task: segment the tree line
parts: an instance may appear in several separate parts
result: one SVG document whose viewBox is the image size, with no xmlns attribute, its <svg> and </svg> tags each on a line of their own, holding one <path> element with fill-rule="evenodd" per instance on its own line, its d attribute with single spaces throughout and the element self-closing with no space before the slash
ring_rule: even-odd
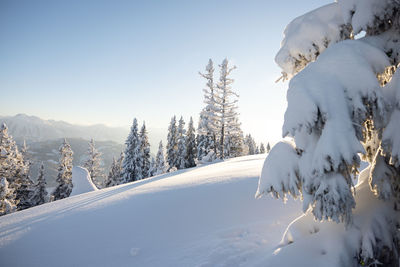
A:
<svg viewBox="0 0 400 267">
<path fill-rule="evenodd" d="M 200 113 L 197 132 L 191 116 L 187 127 L 182 115 L 178 122 L 175 114 L 169 123 L 165 155 L 162 141 L 159 142 L 158 150 L 155 157 L 150 156 L 150 145 L 145 121 L 139 129 L 138 120 L 134 118 L 129 134 L 125 142 L 125 149 L 118 158 L 114 158 L 106 179 L 101 165 L 101 153 L 97 150 L 93 139 L 89 142 L 87 156 L 84 166 L 88 171 L 93 182 L 98 188 L 109 187 L 139 180 L 164 173 L 197 166 L 196 165 L 239 156 L 270 152 L 270 143 L 257 145 L 254 139 L 250 134 L 243 136 L 237 110 L 238 96 L 231 87 L 234 81 L 230 76 L 235 67 L 231 67 L 226 59 L 219 65 L 220 71 L 219 81 L 214 82 L 214 69 L 213 62 L 210 58 L 204 73 L 199 73 L 206 81 L 206 88 L 203 89 L 205 106 Z M 30 179 L 29 170 L 31 163 L 26 156 L 27 149 L 25 142 L 20 152 L 8 132 L 7 126 L 3 123 L 0 134 L 0 215 L 42 204 L 46 202 L 65 198 L 70 196 L 73 186 L 72 182 L 73 152 L 67 140 L 65 138 L 59 149 L 59 158 L 57 180 L 57 185 L 52 193 L 48 194 L 44 177 L 44 164 L 40 166 L 38 178 L 36 184 Z"/>
</svg>

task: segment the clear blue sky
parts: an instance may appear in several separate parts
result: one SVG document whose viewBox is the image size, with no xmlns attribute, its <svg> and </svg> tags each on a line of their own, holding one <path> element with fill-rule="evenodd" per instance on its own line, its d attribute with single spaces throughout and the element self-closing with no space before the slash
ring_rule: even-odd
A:
<svg viewBox="0 0 400 267">
<path fill-rule="evenodd" d="M 274 84 L 280 72 L 273 59 L 280 46 L 285 25 L 299 15 L 332 1 L 319 0 L 243 1 L 209 0 L 197 1 L 184 0 L 180 1 L 103 1 L 79 0 L 67 1 L 11 1 L 0 0 L 0 115 L 12 115 L 24 113 L 47 119 L 64 120 L 72 123 L 87 124 L 103 123 L 114 126 L 130 126 L 133 116 L 145 121 L 150 128 L 166 128 L 172 115 L 183 115 L 186 121 L 192 115 L 196 121 L 203 104 L 202 90 L 204 83 L 197 71 L 202 71 L 210 57 L 219 64 L 225 56 L 238 67 L 232 75 L 235 80 L 234 87 L 240 95 L 239 106 L 243 131 L 255 136 L 258 141 L 276 141 L 280 136 L 286 102 L 285 98 L 287 83 Z"/>
</svg>

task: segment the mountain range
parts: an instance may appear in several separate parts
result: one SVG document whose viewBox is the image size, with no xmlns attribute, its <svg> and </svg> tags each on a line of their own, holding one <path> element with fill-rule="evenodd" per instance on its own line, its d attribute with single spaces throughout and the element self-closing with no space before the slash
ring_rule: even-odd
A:
<svg viewBox="0 0 400 267">
<path fill-rule="evenodd" d="M 124 150 L 124 142 L 129 133 L 129 129 L 122 127 L 110 127 L 100 124 L 87 126 L 77 125 L 62 121 L 48 120 L 44 120 L 38 117 L 24 114 L 19 114 L 14 116 L 0 116 L 0 124 L 6 123 L 10 134 L 20 147 L 25 140 L 28 147 L 28 158 L 32 163 L 30 173 L 32 180 L 36 180 L 40 164 L 43 162 L 45 167 L 45 177 L 49 187 L 54 187 L 57 174 L 57 167 L 59 155 L 58 150 L 64 138 L 68 140 L 74 153 L 74 158 L 73 162 L 74 166 L 83 165 L 85 160 L 88 147 L 88 141 L 93 138 L 95 141 L 97 149 L 102 153 L 102 165 L 104 176 L 107 176 L 113 157 L 119 157 L 120 153 Z M 166 136 L 162 129 L 148 129 L 149 138 L 152 155 L 156 153 L 158 146 L 158 142 Z"/>
<path fill-rule="evenodd" d="M 50 120 L 44 120 L 35 116 L 29 116 L 25 114 L 18 114 L 14 116 L 0 116 L 0 123 L 6 123 L 12 136 L 17 143 L 21 143 L 24 139 L 27 143 L 63 138 L 80 138 L 88 140 L 92 138 L 97 141 L 113 141 L 119 143 L 123 143 L 129 132 L 129 128 L 117 127 L 110 127 L 100 124 L 86 126 L 70 124 L 69 122 Z"/>
</svg>

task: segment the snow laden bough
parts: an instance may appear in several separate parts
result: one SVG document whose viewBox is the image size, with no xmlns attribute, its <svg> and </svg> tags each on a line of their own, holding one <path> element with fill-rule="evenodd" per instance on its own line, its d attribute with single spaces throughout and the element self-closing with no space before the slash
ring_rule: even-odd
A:
<svg viewBox="0 0 400 267">
<path fill-rule="evenodd" d="M 337 228 L 320 227 L 325 233 L 310 231 L 322 239 L 330 235 L 326 232 L 342 229 L 343 233 L 351 233 L 358 229 L 361 234 L 345 235 L 338 253 L 342 266 L 353 266 L 359 264 L 381 263 L 387 266 L 399 266 L 399 223 L 398 202 L 400 198 L 400 134 L 400 73 L 398 69 L 400 49 L 400 0 L 340 0 L 334 3 L 315 10 L 296 19 L 287 26 L 281 49 L 275 59 L 282 69 L 285 78 L 291 78 L 287 95 L 288 104 L 283 127 L 283 136 L 294 141 L 281 141 L 272 149 L 264 164 L 256 197 L 272 192 L 275 197 L 286 199 L 288 194 L 303 199 L 303 211 L 321 224 L 337 224 Z M 354 187 L 353 180 L 359 173 L 361 159 L 367 161 L 369 165 L 358 185 Z M 353 39 L 361 31 L 365 31 L 365 37 Z M 309 220 L 299 220 L 298 223 L 315 224 Z"/>
</svg>

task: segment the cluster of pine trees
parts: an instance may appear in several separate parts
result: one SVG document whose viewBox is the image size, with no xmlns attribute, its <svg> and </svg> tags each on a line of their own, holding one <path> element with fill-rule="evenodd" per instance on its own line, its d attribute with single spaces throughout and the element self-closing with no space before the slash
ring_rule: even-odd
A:
<svg viewBox="0 0 400 267">
<path fill-rule="evenodd" d="M 266 147 L 262 142 L 259 146 L 258 146 L 255 141 L 251 134 L 247 134 L 244 140 L 245 148 L 246 149 L 245 154 L 248 155 L 260 154 L 269 153 L 270 149 L 270 145 L 268 142 Z"/>
<path fill-rule="evenodd" d="M 234 81 L 230 76 L 231 72 L 237 67 L 232 67 L 226 58 L 219 66 L 220 70 L 219 80 L 215 82 L 213 61 L 210 59 L 204 73 L 199 74 L 207 80 L 204 92 L 204 107 L 200 114 L 197 133 L 191 116 L 186 129 L 184 120 L 181 116 L 178 122 L 174 115 L 169 124 L 165 157 L 162 140 L 160 141 L 156 157 L 151 157 L 148 133 L 144 121 L 139 131 L 137 119 L 135 118 L 125 144 L 125 151 L 121 153 L 118 159 L 114 158 L 108 174 L 105 180 L 101 163 L 101 153 L 97 150 L 93 139 L 89 142 L 88 157 L 84 164 L 94 184 L 99 188 L 114 186 L 181 169 L 194 167 L 199 163 L 247 155 L 269 152 L 270 148 L 269 142 L 266 147 L 262 143 L 258 146 L 251 135 L 243 136 L 237 110 L 238 96 L 231 87 Z M 27 208 L 50 201 L 62 199 L 70 196 L 73 186 L 72 182 L 73 152 L 66 138 L 59 149 L 60 156 L 58 165 L 57 186 L 49 197 L 46 189 L 46 182 L 44 178 L 44 165 L 41 165 L 36 185 L 29 177 L 29 167 L 31 163 L 26 158 L 27 149 L 25 144 L 20 152 L 8 132 L 7 126 L 4 124 L 1 129 L 0 138 L 0 215 Z"/>
<path fill-rule="evenodd" d="M 63 143 L 59 149 L 60 156 L 59 160 L 58 171 L 57 179 L 56 180 L 58 184 L 50 197 L 50 200 L 57 200 L 65 198 L 70 196 L 73 186 L 72 180 L 73 156 L 73 152 L 69 143 L 64 139 Z M 104 187 L 102 179 L 103 175 L 103 170 L 101 166 L 101 152 L 99 152 L 95 146 L 95 142 L 92 138 L 88 144 L 87 160 L 86 160 L 83 165 L 88 171 L 93 183 L 95 184 L 97 188 L 102 188 Z"/>
<path fill-rule="evenodd" d="M 204 73 L 199 73 L 206 81 L 206 87 L 204 90 L 204 100 L 205 106 L 201 112 L 199 121 L 197 141 L 197 159 L 200 161 L 212 161 L 218 158 L 223 159 L 251 154 L 265 153 L 265 148 L 262 143 L 258 148 L 253 139 L 250 134 L 244 138 L 243 133 L 240 126 L 238 108 L 237 104 L 239 96 L 233 89 L 232 85 L 234 81 L 230 76 L 232 72 L 237 66 L 230 66 L 229 62 L 226 58 L 219 66 L 219 79 L 215 82 L 214 75 L 214 63 L 210 58 Z M 269 143 L 266 148 L 269 152 Z"/>
<path fill-rule="evenodd" d="M 27 160 L 26 154 L 27 150 L 25 142 L 20 150 L 8 132 L 7 124 L 3 124 L 0 129 L 0 215 L 4 215 L 18 210 L 22 210 L 30 207 L 42 204 L 47 201 L 46 183 L 43 174 L 43 165 L 41 165 L 39 176 L 36 184 L 29 178 L 29 170 L 31 162 Z"/>
<path fill-rule="evenodd" d="M 138 127 L 137 118 L 134 118 L 130 133 L 125 143 L 126 145 L 125 151 L 120 156 L 118 160 L 114 159 L 109 173 L 105 182 L 105 187 L 113 186 L 125 183 L 140 180 L 152 176 L 158 172 L 156 164 L 156 160 L 152 159 L 150 153 L 150 145 L 148 137 L 148 133 L 144 122 L 139 132 Z M 162 150 L 162 145 L 160 142 L 161 152 Z"/>
<path fill-rule="evenodd" d="M 20 151 L 13 138 L 9 134 L 6 124 L 2 124 L 0 131 L 0 215 L 4 215 L 15 211 L 24 209 L 43 204 L 49 201 L 57 200 L 69 197 L 72 191 L 72 169 L 73 151 L 65 138 L 59 149 L 60 156 L 58 165 L 57 186 L 50 196 L 46 188 L 45 171 L 43 163 L 41 163 L 36 183 L 31 180 L 29 173 L 32 162 L 28 160 L 26 143 L 24 143 Z M 93 140 L 89 141 L 88 158 L 84 165 L 88 170 L 94 183 L 101 188 L 100 182 L 98 178 L 102 176 L 100 166 L 101 158 L 100 160 L 101 153 L 97 151 Z"/>
<path fill-rule="evenodd" d="M 238 96 L 232 89 L 233 79 L 229 76 L 236 67 L 230 67 L 227 58 L 220 65 L 220 77 L 218 82 L 214 83 L 214 71 L 213 62 L 210 58 L 204 74 L 199 74 L 207 80 L 204 99 L 205 106 L 201 112 L 197 133 L 191 116 L 186 130 L 183 116 L 177 121 L 176 115 L 172 117 L 168 129 L 166 152 L 166 157 L 164 157 L 163 145 L 161 140 L 155 160 L 150 155 L 150 147 L 145 122 L 139 131 L 136 117 L 133 121 L 130 133 L 125 143 L 127 147 L 118 160 L 113 160 L 112 166 L 105 183 L 106 187 L 139 180 L 156 175 L 181 169 L 194 167 L 200 162 L 211 162 L 217 159 L 222 159 L 246 155 L 250 155 L 269 152 L 270 148 L 269 142 L 266 147 L 261 143 L 259 147 L 250 134 L 244 138 L 239 122 L 237 108 Z"/>
</svg>

